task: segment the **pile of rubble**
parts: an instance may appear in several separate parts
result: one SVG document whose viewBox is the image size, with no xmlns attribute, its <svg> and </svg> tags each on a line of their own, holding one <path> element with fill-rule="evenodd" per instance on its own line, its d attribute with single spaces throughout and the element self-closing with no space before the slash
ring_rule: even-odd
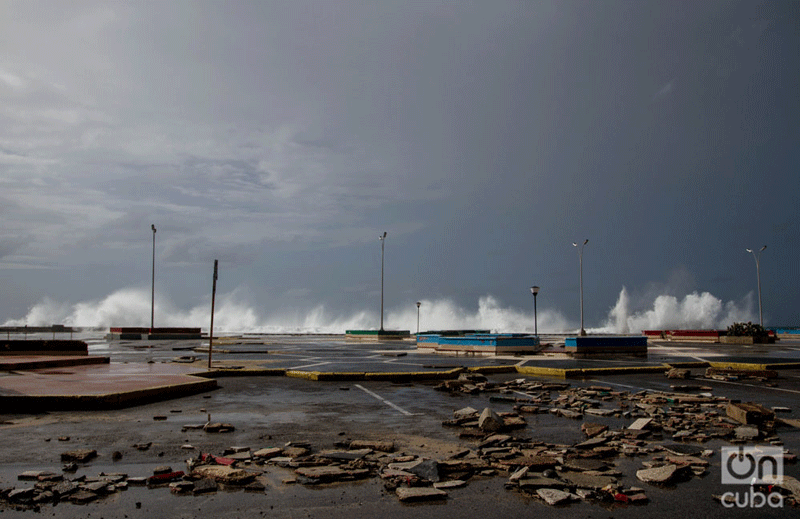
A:
<svg viewBox="0 0 800 519">
<path fill-rule="evenodd" d="M 620 485 L 621 474 L 611 461 L 620 457 L 648 457 L 635 475 L 642 482 L 653 485 L 671 485 L 706 475 L 712 451 L 688 443 L 703 443 L 713 439 L 721 439 L 733 444 L 760 441 L 779 447 L 783 444 L 774 431 L 777 425 L 798 425 L 789 420 L 776 420 L 775 411 L 755 404 L 734 402 L 712 395 L 709 387 L 689 385 L 671 386 L 676 392 L 643 391 L 632 393 L 601 386 L 573 388 L 567 383 L 543 383 L 518 379 L 496 385 L 469 375 L 458 380 L 441 383 L 437 389 L 475 394 L 484 391 L 496 393 L 489 401 L 512 403 L 512 412 L 496 412 L 488 407 L 480 411 L 469 407 L 455 411 L 452 419 L 442 422 L 445 427 L 460 427 L 459 438 L 478 441 L 477 457 L 485 463 L 483 470 L 491 469 L 510 475 L 506 487 L 537 497 L 549 504 L 560 504 L 576 499 L 637 504 L 647 503 L 648 499 L 643 489 Z M 585 421 L 580 427 L 586 438 L 573 445 L 552 444 L 512 436 L 514 430 L 525 427 L 525 414 L 550 413 L 554 416 Z M 613 431 L 607 424 L 593 422 L 599 417 L 627 421 L 627 425 Z M 790 489 L 786 502 L 798 504 L 800 496 Z M 796 455 L 785 452 L 784 463 L 796 462 Z M 791 477 L 787 488 L 792 487 Z"/>
</svg>

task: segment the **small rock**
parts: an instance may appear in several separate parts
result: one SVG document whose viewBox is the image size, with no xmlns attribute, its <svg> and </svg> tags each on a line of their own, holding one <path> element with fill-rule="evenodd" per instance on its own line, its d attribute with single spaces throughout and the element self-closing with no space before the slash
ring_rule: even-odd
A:
<svg viewBox="0 0 800 519">
<path fill-rule="evenodd" d="M 487 407 L 482 412 L 479 418 L 478 423 L 479 429 L 485 432 L 494 432 L 500 430 L 504 426 L 504 422 L 494 411 Z"/>
<path fill-rule="evenodd" d="M 555 489 L 549 488 L 541 488 L 537 490 L 537 495 L 544 500 L 547 504 L 552 505 L 556 505 L 567 502 L 573 497 L 570 493 Z"/>
<path fill-rule="evenodd" d="M 61 454 L 61 461 L 66 461 L 79 462 L 83 463 L 97 457 L 97 451 L 89 449 L 82 449 L 80 450 L 70 451 Z"/>
<path fill-rule="evenodd" d="M 677 470 L 677 466 L 673 464 L 658 467 L 638 470 L 636 473 L 638 479 L 644 482 L 653 484 L 665 484 L 670 482 L 674 477 Z"/>
<path fill-rule="evenodd" d="M 396 494 L 401 502 L 405 502 L 422 501 L 426 500 L 443 499 L 447 499 L 447 493 L 438 489 L 431 487 L 398 487 L 396 490 Z"/>
</svg>

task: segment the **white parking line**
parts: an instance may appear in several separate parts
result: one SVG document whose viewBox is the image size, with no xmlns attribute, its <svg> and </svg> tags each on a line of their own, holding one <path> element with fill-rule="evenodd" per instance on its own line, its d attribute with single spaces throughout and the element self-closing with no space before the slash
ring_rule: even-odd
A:
<svg viewBox="0 0 800 519">
<path fill-rule="evenodd" d="M 363 391 L 386 404 L 400 412 L 405 415 L 409 416 L 413 416 L 415 414 L 405 410 L 393 403 L 389 401 L 377 394 L 371 391 L 360 385 L 356 384 L 355 387 Z"/>
<path fill-rule="evenodd" d="M 767 390 L 779 391 L 800 394 L 800 391 L 781 388 L 777 388 L 761 386 L 756 385 L 746 384 L 735 382 L 715 380 L 709 380 L 708 383 L 719 383 L 735 385 L 747 387 L 757 388 Z"/>
<path fill-rule="evenodd" d="M 658 391 L 651 388 L 647 388 L 616 383 L 609 382 L 605 380 L 598 380 L 594 379 L 589 381 L 592 382 L 605 385 L 617 386 L 631 389 L 635 389 L 649 391 Z"/>
<path fill-rule="evenodd" d="M 304 365 L 287 368 L 287 369 L 292 370 L 294 370 L 308 368 L 330 364 L 330 362 L 319 362 L 317 363 Z"/>
</svg>

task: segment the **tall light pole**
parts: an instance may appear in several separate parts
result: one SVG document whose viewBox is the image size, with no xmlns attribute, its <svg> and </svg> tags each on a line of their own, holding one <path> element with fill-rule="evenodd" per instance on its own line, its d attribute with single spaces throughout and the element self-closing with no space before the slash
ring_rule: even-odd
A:
<svg viewBox="0 0 800 519">
<path fill-rule="evenodd" d="M 759 299 L 759 310 L 760 324 L 763 328 L 762 297 L 761 299 L 760 271 L 759 260 L 761 252 L 765 250 L 768 247 L 765 245 L 757 252 L 749 248 L 745 250 L 749 253 L 752 253 L 755 259 L 757 270 L 758 297 Z"/>
<path fill-rule="evenodd" d="M 383 324 L 384 306 L 384 249 L 385 239 L 387 235 L 387 232 L 385 232 L 378 238 L 381 242 L 381 304 L 380 327 L 380 331 L 384 330 Z"/>
<path fill-rule="evenodd" d="M 589 242 L 587 238 L 583 243 L 578 249 L 579 253 L 580 280 L 580 307 L 581 323 L 580 336 L 586 336 L 586 332 L 584 328 L 583 296 L 582 275 L 582 255 L 584 246 Z M 573 241 L 573 246 L 578 247 L 577 243 Z"/>
<path fill-rule="evenodd" d="M 152 263 L 152 273 L 151 296 L 151 322 L 150 331 L 152 334 L 152 330 L 154 327 L 154 286 L 155 264 L 155 241 L 156 229 L 154 225 L 155 224 L 151 224 L 151 228 L 153 235 L 153 240 Z"/>
<path fill-rule="evenodd" d="M 534 298 L 534 305 L 535 327 L 535 335 L 538 336 L 538 327 L 537 306 L 536 302 L 537 300 L 537 296 L 539 291 L 539 287 L 537 286 L 534 286 L 530 287 L 531 292 Z"/>
<path fill-rule="evenodd" d="M 419 334 L 419 330 L 420 314 L 420 310 L 421 302 L 417 301 L 419 302 L 416 302 L 417 310 L 417 335 Z"/>
</svg>

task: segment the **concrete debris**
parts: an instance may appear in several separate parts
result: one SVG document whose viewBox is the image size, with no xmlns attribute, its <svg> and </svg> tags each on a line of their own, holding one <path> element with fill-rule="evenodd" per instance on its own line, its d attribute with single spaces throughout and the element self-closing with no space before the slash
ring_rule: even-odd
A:
<svg viewBox="0 0 800 519">
<path fill-rule="evenodd" d="M 92 449 L 81 449 L 79 450 L 69 451 L 61 454 L 61 461 L 65 461 L 74 462 L 84 463 L 88 461 L 97 457 L 97 451 Z"/>
<path fill-rule="evenodd" d="M 213 423 L 209 422 L 203 426 L 203 431 L 210 433 L 226 433 L 235 431 L 235 427 L 233 425 L 226 423 L 218 423 L 220 422 Z"/>
<path fill-rule="evenodd" d="M 678 467 L 672 464 L 662 466 L 638 470 L 636 473 L 638 479 L 644 482 L 654 484 L 666 484 L 670 482 L 675 478 Z"/>
<path fill-rule="evenodd" d="M 758 404 L 752 403 L 730 403 L 726 408 L 726 412 L 727 416 L 735 420 L 741 424 L 763 426 L 768 426 L 770 421 L 774 421 L 775 417 L 774 412 Z"/>
<path fill-rule="evenodd" d="M 628 428 L 630 430 L 635 430 L 639 431 L 645 429 L 653 420 L 653 418 L 639 418 L 633 422 Z"/>
<path fill-rule="evenodd" d="M 690 376 L 690 370 L 684 369 L 672 368 L 665 374 L 667 378 L 672 379 L 688 379 Z"/>
<path fill-rule="evenodd" d="M 759 429 L 756 427 L 744 425 L 735 429 L 735 436 L 737 440 L 748 441 L 752 441 L 757 439 L 760 435 Z"/>
<path fill-rule="evenodd" d="M 441 490 L 431 487 L 399 487 L 395 490 L 399 500 L 403 502 L 410 502 L 431 500 L 446 499 L 447 497 L 447 493 Z"/>
<path fill-rule="evenodd" d="M 610 428 L 604 424 L 591 423 L 587 422 L 582 424 L 581 429 L 586 436 L 590 438 L 597 436 L 607 431 Z"/>
<path fill-rule="evenodd" d="M 539 488 L 535 493 L 549 505 L 558 505 L 570 501 L 574 497 L 570 493 L 555 489 L 547 488 Z"/>
<path fill-rule="evenodd" d="M 490 432 L 495 432 L 500 430 L 503 428 L 504 424 L 503 420 L 495 412 L 489 408 L 485 408 L 482 412 L 478 420 L 478 426 L 481 431 Z"/>
</svg>

